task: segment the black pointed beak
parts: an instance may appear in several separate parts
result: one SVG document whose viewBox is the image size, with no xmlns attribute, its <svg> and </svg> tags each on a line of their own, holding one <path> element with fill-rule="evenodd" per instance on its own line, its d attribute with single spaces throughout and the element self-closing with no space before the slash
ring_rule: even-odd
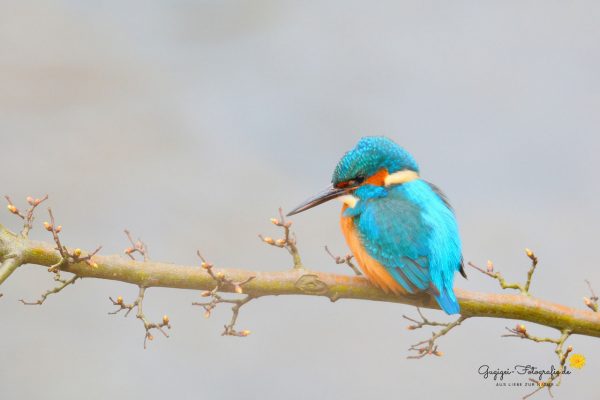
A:
<svg viewBox="0 0 600 400">
<path fill-rule="evenodd" d="M 336 188 L 330 185 L 326 190 L 307 200 L 286 215 L 291 216 L 307 210 L 314 207 L 324 203 L 330 200 L 341 196 L 349 192 L 349 188 Z"/>
</svg>

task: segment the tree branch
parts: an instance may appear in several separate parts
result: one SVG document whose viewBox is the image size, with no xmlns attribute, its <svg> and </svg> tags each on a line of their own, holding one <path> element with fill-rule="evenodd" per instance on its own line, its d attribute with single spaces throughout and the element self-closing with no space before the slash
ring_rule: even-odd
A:
<svg viewBox="0 0 600 400">
<path fill-rule="evenodd" d="M 6 256 L 4 260 L 0 265 L 0 285 L 19 267 L 22 263 L 16 256 L 12 255 L 10 257 Z"/>
<path fill-rule="evenodd" d="M 356 299 L 402 303 L 425 308 L 440 309 L 434 299 L 425 294 L 399 296 L 385 293 L 371 285 L 365 277 L 340 275 L 309 270 L 305 268 L 295 268 L 280 272 L 264 272 L 236 269 L 215 269 L 215 274 L 221 272 L 234 282 L 243 282 L 255 277 L 244 285 L 244 293 L 253 297 L 260 297 L 272 295 L 311 295 L 328 297 L 332 302 L 341 299 Z M 530 296 L 518 294 L 492 294 L 456 289 L 463 317 L 487 317 L 524 320 L 562 330 L 569 329 L 570 333 L 600 337 L 600 313 L 568 307 Z M 106 256 L 94 255 L 94 268 L 84 261 L 70 262 L 60 267 L 62 271 L 70 272 L 80 277 L 98 278 L 126 282 L 142 287 L 166 287 L 199 290 L 212 290 L 215 285 L 214 279 L 203 269 L 197 266 L 184 266 L 150 261 L 144 262 L 128 260 L 118 256 Z M 32 264 L 48 267 L 61 262 L 61 255 L 51 243 L 34 241 L 14 234 L 0 225 L 0 260 L 4 261 L 0 270 L 15 268 L 15 264 Z M 229 285 L 222 288 L 223 292 L 236 292 L 236 287 Z M 18 255 L 15 259 L 7 258 L 7 254 Z"/>
</svg>

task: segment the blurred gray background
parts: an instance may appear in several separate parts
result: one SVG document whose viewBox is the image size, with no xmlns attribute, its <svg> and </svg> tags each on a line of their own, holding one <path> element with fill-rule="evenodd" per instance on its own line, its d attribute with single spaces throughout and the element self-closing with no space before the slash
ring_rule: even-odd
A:
<svg viewBox="0 0 600 400">
<path fill-rule="evenodd" d="M 122 231 L 126 227 L 149 244 L 152 259 L 188 264 L 197 263 L 195 251 L 200 248 L 217 266 L 267 270 L 287 269 L 291 262 L 286 252 L 263 245 L 255 235 L 277 233 L 268 221 L 280 206 L 289 209 L 327 185 L 338 158 L 365 134 L 386 134 L 411 151 L 420 163 L 423 176 L 441 186 L 451 199 L 460 222 L 465 258 L 483 266 L 488 258 L 511 280 L 523 279 L 529 264 L 522 249 L 532 247 L 542 260 L 531 290 L 537 296 L 582 309 L 587 277 L 600 289 L 596 252 L 600 215 L 597 184 L 600 113 L 600 5 L 596 2 L 370 2 L 348 1 L 304 2 L 252 1 L 0 2 L 0 106 L 1 194 L 10 194 L 22 207 L 25 196 L 48 194 L 66 244 L 91 249 L 102 243 L 104 254 L 119 253 L 128 245 Z M 428 336 L 428 332 L 408 331 L 401 314 L 416 315 L 415 310 L 403 305 L 306 297 L 259 299 L 242 311 L 238 327 L 253 331 L 247 339 L 219 336 L 230 314 L 225 306 L 207 320 L 190 303 L 199 299 L 198 292 L 167 289 L 149 289 L 144 311 L 155 320 L 168 313 L 174 325 L 169 340 L 159 336 L 143 351 L 143 328 L 134 317 L 110 316 L 109 295 L 132 300 L 137 288 L 112 281 L 83 280 L 39 307 L 23 307 L 17 299 L 34 299 L 53 284 L 48 272 L 36 266 L 23 266 L 1 287 L 0 394 L 1 399 L 238 398 L 279 399 L 329 398 L 364 399 L 443 396 L 447 398 L 520 398 L 528 388 L 499 388 L 476 373 L 481 364 L 505 369 L 522 362 L 546 368 L 556 362 L 552 346 L 499 337 L 516 321 L 474 319 L 440 341 L 443 358 L 406 360 L 408 346 Z M 300 249 L 308 267 L 347 274 L 345 267 L 334 265 L 322 249 L 326 243 L 339 255 L 348 252 L 338 227 L 339 205 L 333 202 L 294 218 Z M 600 350 L 598 339 L 574 336 L 570 343 L 587 358 L 586 368 L 574 372 L 555 393 L 561 398 L 589 399 L 599 394 Z M 457 279 L 459 288 L 498 292 L 496 283 L 471 269 L 468 280 Z M 15 230 L 19 221 L 3 210 L 0 222 Z M 542 335 L 555 333 L 529 323 L 529 331 Z M 31 236 L 48 241 L 48 233 L 37 228 Z M 428 317 L 445 319 L 440 312 L 430 311 Z"/>
</svg>

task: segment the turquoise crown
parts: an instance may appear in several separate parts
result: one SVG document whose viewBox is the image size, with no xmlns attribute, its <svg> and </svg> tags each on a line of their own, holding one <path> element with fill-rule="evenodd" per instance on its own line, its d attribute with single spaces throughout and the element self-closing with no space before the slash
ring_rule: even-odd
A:
<svg viewBox="0 0 600 400">
<path fill-rule="evenodd" d="M 342 158 L 335 169 L 332 178 L 333 185 L 352 180 L 361 180 L 373 175 L 381 169 L 386 168 L 389 174 L 402 170 L 411 170 L 419 173 L 418 165 L 411 154 L 391 140 L 385 137 L 378 136 L 376 137 L 363 137 L 352 150 L 348 151 Z"/>
</svg>

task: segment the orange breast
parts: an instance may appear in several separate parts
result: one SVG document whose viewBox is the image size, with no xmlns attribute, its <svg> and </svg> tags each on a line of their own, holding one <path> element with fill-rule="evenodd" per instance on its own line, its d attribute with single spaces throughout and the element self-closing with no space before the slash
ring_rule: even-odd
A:
<svg viewBox="0 0 600 400">
<path fill-rule="evenodd" d="M 404 289 L 387 271 L 379 262 L 371 257 L 367 252 L 361 241 L 353 221 L 352 217 L 345 217 L 342 215 L 341 220 L 341 227 L 347 243 L 361 269 L 368 279 L 376 286 L 388 293 L 392 292 L 398 294 L 407 293 Z M 348 208 L 345 203 L 342 209 L 342 213 Z"/>
</svg>

